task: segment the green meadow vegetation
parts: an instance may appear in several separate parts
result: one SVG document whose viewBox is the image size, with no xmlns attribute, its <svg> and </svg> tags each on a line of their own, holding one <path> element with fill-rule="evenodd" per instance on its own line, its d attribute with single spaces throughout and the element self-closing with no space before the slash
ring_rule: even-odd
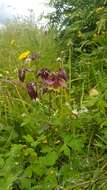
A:
<svg viewBox="0 0 107 190">
<path fill-rule="evenodd" d="M 107 190 L 107 0 L 50 0 L 50 6 L 54 8 L 52 13 L 47 15 L 48 22 L 47 27 L 39 28 L 30 19 L 18 19 L 8 22 L 5 27 L 0 29 L 0 190 Z"/>
</svg>

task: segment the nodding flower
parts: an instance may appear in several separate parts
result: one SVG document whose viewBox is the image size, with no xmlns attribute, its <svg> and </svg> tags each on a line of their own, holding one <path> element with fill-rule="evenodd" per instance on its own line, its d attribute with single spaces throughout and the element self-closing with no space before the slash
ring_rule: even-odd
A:
<svg viewBox="0 0 107 190">
<path fill-rule="evenodd" d="M 32 101 L 33 100 L 37 100 L 38 98 L 37 90 L 37 86 L 36 86 L 35 82 L 32 82 L 28 83 L 26 87 L 27 87 L 27 90 L 29 95 Z"/>
<path fill-rule="evenodd" d="M 52 73 L 45 81 L 44 79 L 44 83 L 48 86 L 46 87 L 53 89 L 57 89 L 62 87 L 66 87 L 66 85 L 64 79 L 60 78 L 58 74 L 54 73 Z"/>
<path fill-rule="evenodd" d="M 24 82 L 25 78 L 26 71 L 27 72 L 31 72 L 31 69 L 27 68 L 21 68 L 23 69 L 19 69 L 18 72 L 18 77 L 21 82 Z"/>
<path fill-rule="evenodd" d="M 49 76 L 50 74 L 47 68 L 42 68 L 44 69 L 40 69 L 37 73 L 38 78 L 39 76 L 44 80 L 46 80 Z"/>
<path fill-rule="evenodd" d="M 66 82 L 68 79 L 68 77 L 66 72 L 62 67 L 60 70 L 59 68 L 58 74 L 59 78 L 61 78 L 65 80 Z"/>
<path fill-rule="evenodd" d="M 45 86 L 46 85 L 47 88 L 56 89 L 60 88 L 61 87 L 66 87 L 65 81 L 69 80 L 68 79 L 66 72 L 63 68 L 59 69 L 59 71 L 57 72 L 52 73 L 54 72 L 48 72 L 50 71 L 46 68 L 47 69 L 42 68 L 44 69 L 40 69 L 37 74 L 38 77 L 39 75 L 42 79 Z"/>
<path fill-rule="evenodd" d="M 18 77 L 21 82 L 24 82 L 25 78 L 25 71 L 26 73 L 25 69 L 19 69 L 18 72 Z"/>
</svg>

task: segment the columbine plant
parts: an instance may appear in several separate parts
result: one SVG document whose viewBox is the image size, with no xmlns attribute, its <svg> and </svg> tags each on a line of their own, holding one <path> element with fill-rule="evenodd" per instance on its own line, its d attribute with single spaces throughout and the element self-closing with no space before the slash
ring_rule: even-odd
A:
<svg viewBox="0 0 107 190">
<path fill-rule="evenodd" d="M 67 73 L 66 72 L 64 68 L 59 68 L 59 70 L 55 72 L 51 71 L 47 68 L 42 68 L 37 71 L 36 70 L 36 75 L 37 81 L 26 81 L 26 76 L 28 72 L 32 72 L 30 73 L 33 74 L 35 73 L 30 69 L 32 68 L 26 68 L 25 66 L 18 70 L 18 77 L 20 82 L 25 83 L 25 86 L 27 90 L 28 95 L 30 96 L 31 100 L 33 100 L 37 101 L 38 99 L 38 93 L 39 95 L 42 88 L 42 96 L 45 92 L 46 93 L 53 91 L 57 91 L 63 88 L 66 88 L 66 83 L 68 79 Z M 32 53 L 29 51 L 25 51 L 27 52 L 23 52 L 19 57 L 19 59 L 23 61 L 23 63 L 31 63 L 32 61 L 36 61 L 40 58 L 40 54 L 38 53 Z M 38 80 L 39 79 L 41 80 Z"/>
<path fill-rule="evenodd" d="M 62 87 L 66 87 L 66 82 L 68 78 L 66 73 L 64 69 L 59 69 L 59 71 L 57 72 L 48 72 L 50 71 L 46 68 L 47 69 L 40 69 L 37 74 L 37 76 L 40 76 L 41 78 L 43 83 L 47 88 L 52 89 L 54 90 Z"/>
</svg>

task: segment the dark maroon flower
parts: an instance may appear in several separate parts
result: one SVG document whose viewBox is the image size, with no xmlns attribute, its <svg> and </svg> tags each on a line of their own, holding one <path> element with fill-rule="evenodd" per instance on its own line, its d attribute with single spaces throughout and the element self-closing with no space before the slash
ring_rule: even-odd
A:
<svg viewBox="0 0 107 190">
<path fill-rule="evenodd" d="M 26 73 L 25 69 L 19 69 L 18 72 L 18 77 L 21 82 L 24 82 L 25 76 L 25 71 Z"/>
<path fill-rule="evenodd" d="M 33 82 L 31 82 L 27 84 L 27 89 L 28 93 L 32 100 L 36 100 L 38 96 L 37 93 L 37 88 L 35 83 Z"/>
<path fill-rule="evenodd" d="M 52 74 L 45 80 L 44 81 L 44 82 L 48 87 L 53 89 L 57 89 L 61 87 L 65 87 L 66 86 L 65 81 L 61 78 L 60 78 L 58 74 L 52 73 L 54 74 Z"/>
<path fill-rule="evenodd" d="M 59 69 L 59 71 L 57 72 L 51 73 L 53 72 L 49 72 L 47 68 L 43 69 L 45 68 L 41 69 L 40 69 L 37 74 L 37 76 L 40 76 L 41 77 L 46 88 L 51 89 L 57 89 L 61 87 L 66 87 L 66 85 L 65 80 L 66 82 L 68 78 L 65 70 L 63 69 Z"/>
<path fill-rule="evenodd" d="M 44 80 L 46 80 L 49 76 L 50 74 L 47 68 L 46 69 L 42 68 L 44 69 L 40 69 L 37 73 L 38 78 L 39 76 Z"/>
<path fill-rule="evenodd" d="M 18 72 L 18 77 L 21 82 L 24 82 L 25 78 L 26 71 L 27 72 L 31 72 L 31 69 L 27 68 L 21 68 L 23 69 L 19 69 Z"/>
<path fill-rule="evenodd" d="M 66 81 L 68 80 L 68 77 L 66 72 L 62 67 L 60 70 L 59 68 L 58 75 L 58 76 Z"/>
</svg>

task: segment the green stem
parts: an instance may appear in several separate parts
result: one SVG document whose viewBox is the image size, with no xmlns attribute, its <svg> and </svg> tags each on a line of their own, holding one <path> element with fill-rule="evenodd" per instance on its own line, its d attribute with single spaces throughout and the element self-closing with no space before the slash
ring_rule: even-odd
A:
<svg viewBox="0 0 107 190">
<path fill-rule="evenodd" d="M 84 96 L 84 81 L 82 84 L 82 92 L 80 102 L 80 106 L 82 109 L 82 105 Z"/>
<path fill-rule="evenodd" d="M 51 110 L 52 104 L 51 97 L 52 99 L 51 95 L 51 92 L 49 92 L 49 118 L 51 115 Z"/>
<path fill-rule="evenodd" d="M 71 73 L 72 69 L 71 56 L 72 50 L 70 45 L 69 50 L 69 58 L 68 62 L 69 66 L 69 99 L 71 99 L 71 83 L 72 71 Z"/>
</svg>

